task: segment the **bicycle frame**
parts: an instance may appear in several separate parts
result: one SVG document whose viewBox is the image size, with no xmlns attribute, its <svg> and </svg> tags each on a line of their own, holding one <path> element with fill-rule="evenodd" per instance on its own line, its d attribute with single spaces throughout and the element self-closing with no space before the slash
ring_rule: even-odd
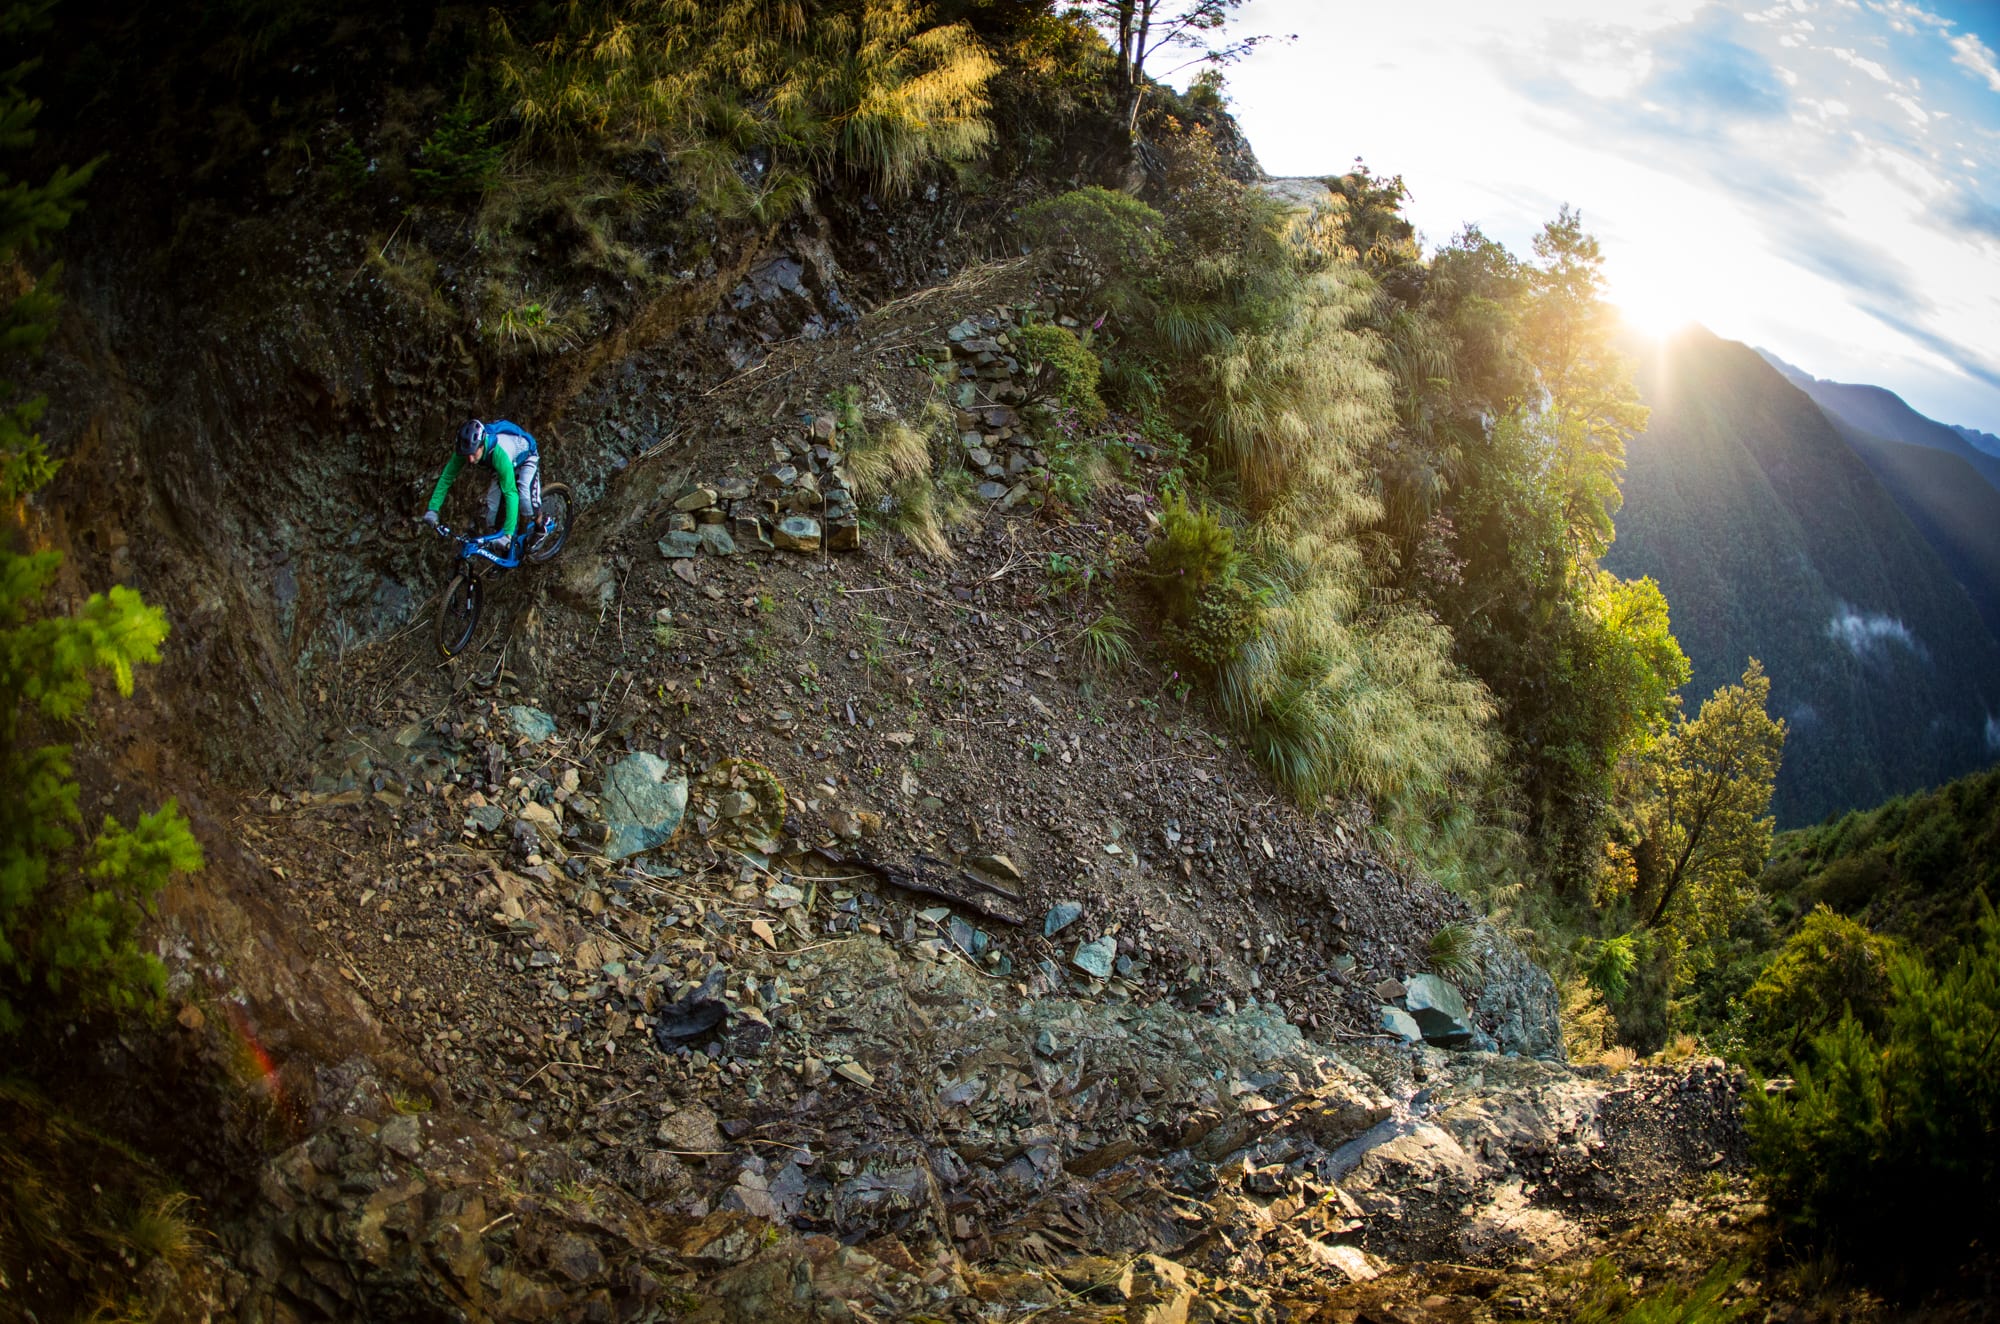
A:
<svg viewBox="0 0 2000 1324">
<path fill-rule="evenodd" d="M 457 560 L 464 562 L 483 560 L 500 569 L 518 568 L 521 561 L 521 551 L 511 558 L 502 558 L 483 545 L 487 538 L 497 535 L 475 536 L 457 535 L 447 526 L 441 524 L 434 526 L 440 537 L 457 542 Z"/>
</svg>

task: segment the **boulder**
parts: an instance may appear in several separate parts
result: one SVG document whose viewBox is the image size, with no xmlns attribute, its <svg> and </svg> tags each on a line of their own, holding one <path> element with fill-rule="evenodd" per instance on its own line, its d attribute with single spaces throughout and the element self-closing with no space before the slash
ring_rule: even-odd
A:
<svg viewBox="0 0 2000 1324">
<path fill-rule="evenodd" d="M 634 855 L 666 843 L 679 828 L 687 806 L 688 784 L 685 775 L 675 771 L 666 761 L 641 751 L 625 758 L 606 773 L 600 800 L 609 832 L 602 854 L 613 859 Z"/>
<path fill-rule="evenodd" d="M 1446 1047 L 1462 1047 L 1471 1043 L 1477 1031 L 1465 1002 L 1458 990 L 1436 975 L 1420 974 L 1405 981 L 1405 1004 L 1428 1042 Z"/>
<path fill-rule="evenodd" d="M 1044 928 L 1044 936 L 1052 936 L 1079 918 L 1083 911 L 1082 903 L 1074 901 L 1062 901 L 1052 906 L 1045 917 Z"/>
<path fill-rule="evenodd" d="M 1383 1030 L 1402 1039 L 1407 1044 L 1413 1044 L 1423 1040 L 1423 1033 L 1414 1017 L 1400 1008 L 1384 1005 L 1379 1009 L 1379 1019 Z"/>
</svg>

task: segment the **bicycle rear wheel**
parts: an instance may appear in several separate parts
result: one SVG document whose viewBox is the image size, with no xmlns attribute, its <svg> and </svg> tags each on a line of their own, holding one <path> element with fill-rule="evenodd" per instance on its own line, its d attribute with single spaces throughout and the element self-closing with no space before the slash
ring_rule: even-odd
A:
<svg viewBox="0 0 2000 1324">
<path fill-rule="evenodd" d="M 447 660 L 455 657 L 468 646 L 477 627 L 481 608 L 481 588 L 479 579 L 469 574 L 461 574 L 453 579 L 446 589 L 440 603 L 436 622 L 435 641 L 440 655 Z"/>
<path fill-rule="evenodd" d="M 544 563 L 554 558 L 566 543 L 571 521 L 571 492 L 565 484 L 546 484 L 542 491 L 542 511 L 543 529 L 526 551 L 526 560 L 535 563 Z"/>
</svg>

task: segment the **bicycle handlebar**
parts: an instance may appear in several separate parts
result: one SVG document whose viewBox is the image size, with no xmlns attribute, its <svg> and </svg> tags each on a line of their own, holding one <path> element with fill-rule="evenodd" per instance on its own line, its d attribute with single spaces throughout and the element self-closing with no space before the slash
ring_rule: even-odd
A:
<svg viewBox="0 0 2000 1324">
<path fill-rule="evenodd" d="M 489 562 L 502 569 L 515 568 L 520 564 L 520 555 L 510 558 L 503 558 L 493 553 L 485 544 L 502 538 L 505 534 L 497 533 L 481 536 L 467 536 L 455 535 L 449 527 L 441 524 L 431 525 L 442 539 L 456 541 L 459 545 L 460 555 L 468 558 L 476 556 Z"/>
</svg>

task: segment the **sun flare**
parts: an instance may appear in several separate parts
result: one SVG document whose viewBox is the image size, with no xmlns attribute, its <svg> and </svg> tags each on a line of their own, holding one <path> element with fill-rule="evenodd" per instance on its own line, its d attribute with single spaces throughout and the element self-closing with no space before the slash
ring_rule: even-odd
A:
<svg viewBox="0 0 2000 1324">
<path fill-rule="evenodd" d="M 1610 274 L 1606 296 L 1628 325 L 1650 338 L 1663 339 L 1698 319 L 1692 300 L 1692 283 L 1665 269 L 1627 269 Z"/>
</svg>

